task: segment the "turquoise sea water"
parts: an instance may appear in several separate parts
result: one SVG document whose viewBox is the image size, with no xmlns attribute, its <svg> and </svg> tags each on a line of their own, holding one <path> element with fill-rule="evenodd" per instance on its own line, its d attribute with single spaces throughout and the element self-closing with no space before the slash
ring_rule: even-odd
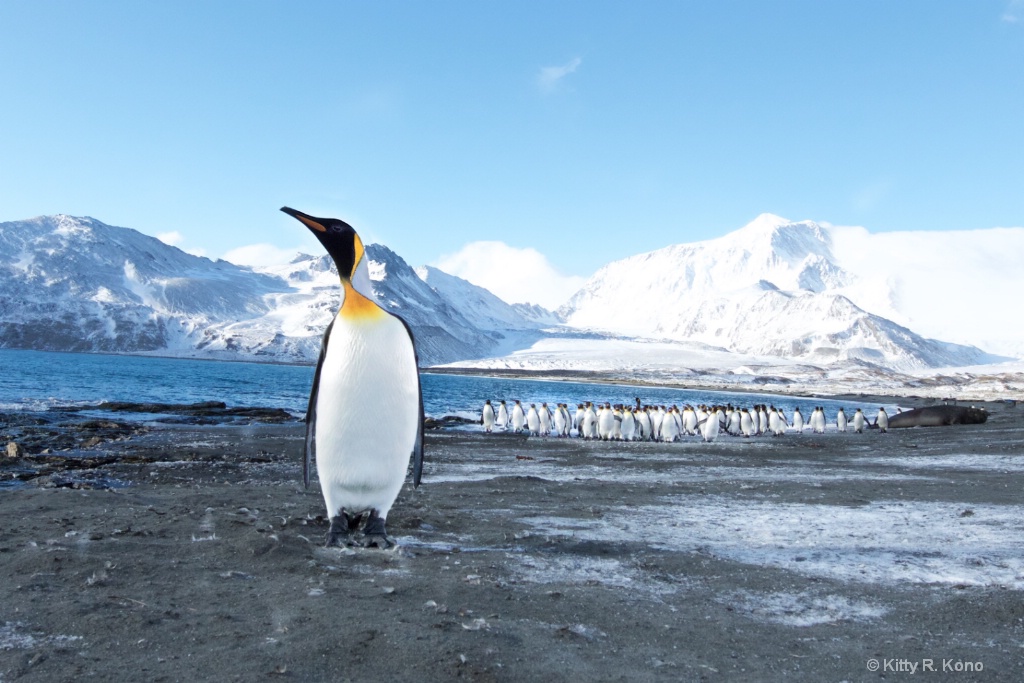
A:
<svg viewBox="0 0 1024 683">
<path fill-rule="evenodd" d="M 93 404 L 105 401 L 192 403 L 203 401 L 222 401 L 230 406 L 280 407 L 301 416 L 305 410 L 314 370 L 313 366 L 302 366 L 93 354 L 80 354 L 0 349 L 0 410 L 44 410 L 55 405 Z M 830 417 L 842 404 L 818 398 L 803 398 L 633 386 L 444 375 L 424 373 L 422 377 L 425 412 L 430 416 L 458 415 L 475 418 L 484 400 L 520 400 L 527 404 L 596 402 L 631 403 L 638 396 L 644 404 L 670 404 L 730 403 L 747 407 L 758 402 L 782 406 L 789 414 L 797 405 L 806 416 L 817 405 L 823 405 Z M 875 404 L 846 405 L 849 414 L 852 407 L 877 408 Z"/>
</svg>

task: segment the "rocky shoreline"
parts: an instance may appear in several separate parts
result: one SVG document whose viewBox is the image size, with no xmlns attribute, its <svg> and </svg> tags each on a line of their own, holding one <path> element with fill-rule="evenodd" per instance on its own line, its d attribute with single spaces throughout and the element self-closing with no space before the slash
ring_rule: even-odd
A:
<svg viewBox="0 0 1024 683">
<path fill-rule="evenodd" d="M 1024 408 L 994 402 L 988 423 L 853 435 L 804 435 L 665 444 L 621 444 L 497 434 L 450 426 L 428 431 L 424 484 L 404 489 L 387 523 L 398 551 L 323 549 L 327 525 L 318 488 L 301 488 L 302 423 L 235 416 L 230 424 L 188 423 L 201 415 L 164 414 L 178 423 L 149 423 L 137 432 L 131 420 L 68 412 L 46 424 L 3 424 L 6 432 L 54 431 L 51 453 L 5 460 L 0 472 L 36 467 L 38 473 L 0 491 L 5 511 L 0 529 L 0 567 L 8 580 L 0 586 L 0 680 L 282 680 L 663 681 L 759 681 L 894 680 L 893 662 L 933 662 L 940 680 L 1018 681 L 1024 677 L 1020 649 L 1024 639 L 1024 506 Z M 93 432 L 106 440 L 84 447 Z M 961 670 L 942 673 L 945 660 Z"/>
<path fill-rule="evenodd" d="M 109 465 L 131 461 L 139 456 L 117 452 L 113 447 L 135 437 L 149 433 L 160 426 L 181 425 L 244 426 L 248 425 L 298 423 L 298 418 L 279 408 L 229 407 L 221 402 L 205 402 L 189 404 L 103 402 L 96 405 L 57 406 L 45 411 L 23 411 L 0 413 L 0 444 L 5 444 L 6 459 L 0 462 L 0 483 L 29 482 L 50 487 L 91 488 L 109 485 L 102 475 L 96 475 L 94 471 Z"/>
</svg>

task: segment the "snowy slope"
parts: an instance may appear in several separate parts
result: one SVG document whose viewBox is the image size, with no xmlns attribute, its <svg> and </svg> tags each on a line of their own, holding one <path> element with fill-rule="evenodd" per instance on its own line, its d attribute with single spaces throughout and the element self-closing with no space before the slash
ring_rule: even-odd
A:
<svg viewBox="0 0 1024 683">
<path fill-rule="evenodd" d="M 0 346 L 52 350 L 135 353 L 313 363 L 319 352 L 322 334 L 340 304 L 341 287 L 330 257 L 301 255 L 288 264 L 255 270 L 191 255 L 131 229 L 108 226 L 94 219 L 59 215 L 0 225 Z M 435 272 L 434 281 L 444 280 L 439 290 L 426 283 L 402 258 L 384 246 L 371 244 L 366 249 L 374 292 L 383 306 L 404 318 L 414 331 L 421 363 L 427 365 L 502 353 L 536 340 L 541 323 L 523 316 L 487 292 L 460 279 Z"/>
<path fill-rule="evenodd" d="M 181 348 L 210 324 L 227 319 L 251 318 L 269 312 L 264 296 L 287 287 L 282 281 L 224 262 L 193 256 L 133 230 L 109 226 L 93 219 L 59 215 L 0 225 L 0 298 L 0 345 L 48 350 L 134 352 Z"/>
<path fill-rule="evenodd" d="M 858 277 L 837 265 L 829 230 L 809 221 L 794 223 L 766 213 L 743 228 L 715 240 L 674 246 L 616 261 L 601 268 L 558 312 L 568 325 L 622 335 L 702 342 L 743 354 L 768 355 L 824 363 L 858 359 L 901 370 L 988 362 L 995 359 L 977 348 L 925 339 L 908 329 L 856 306 L 844 293 L 857 287 Z"/>
</svg>

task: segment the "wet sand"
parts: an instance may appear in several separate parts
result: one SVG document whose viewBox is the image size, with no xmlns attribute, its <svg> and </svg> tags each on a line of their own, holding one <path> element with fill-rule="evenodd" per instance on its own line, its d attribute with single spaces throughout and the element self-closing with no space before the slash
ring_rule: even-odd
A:
<svg viewBox="0 0 1024 683">
<path fill-rule="evenodd" d="M 668 444 L 598 443 L 448 429 L 428 433 L 424 485 L 404 490 L 387 521 L 398 551 L 323 549 L 326 524 L 318 487 L 301 488 L 301 424 L 159 427 L 87 449 L 99 464 L 90 470 L 59 473 L 3 491 L 0 530 L 0 681 L 144 680 L 521 681 L 835 681 L 910 680 L 912 664 L 926 680 L 1024 681 L 1024 407 L 993 403 L 988 424 L 854 434 L 797 435 Z"/>
</svg>

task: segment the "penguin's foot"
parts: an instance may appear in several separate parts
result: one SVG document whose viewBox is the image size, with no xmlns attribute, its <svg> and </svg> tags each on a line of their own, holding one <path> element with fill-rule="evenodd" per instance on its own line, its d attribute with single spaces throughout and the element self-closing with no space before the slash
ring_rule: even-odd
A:
<svg viewBox="0 0 1024 683">
<path fill-rule="evenodd" d="M 327 534 L 325 547 L 336 547 L 351 546 L 355 545 L 353 534 L 359 525 L 360 515 L 350 516 L 343 508 L 339 514 L 330 519 L 330 528 Z"/>
<path fill-rule="evenodd" d="M 388 549 L 395 545 L 394 541 L 387 536 L 384 518 L 380 517 L 376 510 L 371 510 L 363 530 L 363 536 L 360 543 L 366 548 L 375 547 L 381 549 Z"/>
</svg>

